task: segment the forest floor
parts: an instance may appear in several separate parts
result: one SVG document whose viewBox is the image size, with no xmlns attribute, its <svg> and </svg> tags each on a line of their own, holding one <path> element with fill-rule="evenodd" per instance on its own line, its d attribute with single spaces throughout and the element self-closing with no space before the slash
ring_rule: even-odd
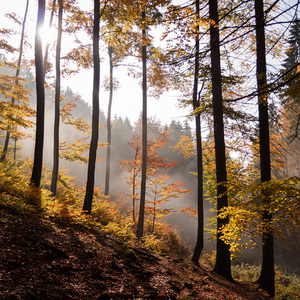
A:
<svg viewBox="0 0 300 300">
<path fill-rule="evenodd" d="M 268 299 L 261 292 L 256 285 L 250 283 L 230 282 L 217 275 L 206 266 L 198 266 L 186 260 L 153 254 L 146 249 L 140 244 L 129 246 L 118 238 L 107 234 L 96 228 L 90 228 L 74 223 L 66 223 L 56 218 L 47 218 L 33 214 L 29 215 L 21 213 L 13 208 L 0 206 L 0 299 L 205 299 Z"/>
</svg>

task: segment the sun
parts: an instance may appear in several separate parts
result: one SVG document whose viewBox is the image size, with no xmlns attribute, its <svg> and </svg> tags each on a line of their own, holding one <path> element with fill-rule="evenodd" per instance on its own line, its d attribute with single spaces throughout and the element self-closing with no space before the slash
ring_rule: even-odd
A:
<svg viewBox="0 0 300 300">
<path fill-rule="evenodd" d="M 46 44 L 54 42 L 56 39 L 56 34 L 57 36 L 56 30 L 53 25 L 51 27 L 47 24 L 45 24 L 39 28 L 38 31 L 38 35 L 41 40 L 42 40 L 43 46 L 46 46 Z"/>
</svg>

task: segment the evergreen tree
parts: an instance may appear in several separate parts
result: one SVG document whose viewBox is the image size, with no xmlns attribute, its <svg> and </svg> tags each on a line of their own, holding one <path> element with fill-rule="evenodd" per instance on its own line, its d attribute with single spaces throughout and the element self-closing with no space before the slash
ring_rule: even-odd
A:
<svg viewBox="0 0 300 300">
<path fill-rule="evenodd" d="M 284 86 L 282 95 L 284 97 L 282 102 L 284 109 L 284 117 L 288 124 L 287 125 L 287 141 L 291 142 L 296 139 L 300 140 L 300 115 L 299 111 L 300 107 L 300 96 L 299 92 L 300 88 L 300 20 L 296 19 L 292 23 L 288 40 L 288 48 L 286 52 L 286 57 L 282 65 L 284 70 L 282 70 L 285 75 L 283 79 L 285 84 Z"/>
</svg>

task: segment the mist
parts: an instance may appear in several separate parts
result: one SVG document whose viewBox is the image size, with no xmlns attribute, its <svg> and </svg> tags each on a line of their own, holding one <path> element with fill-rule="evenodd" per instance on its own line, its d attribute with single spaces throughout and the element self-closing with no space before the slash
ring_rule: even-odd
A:
<svg viewBox="0 0 300 300">
<path fill-rule="evenodd" d="M 132 199 L 125 194 L 131 192 L 131 187 L 122 180 L 127 176 L 118 162 L 124 160 L 133 160 L 135 151 L 128 145 L 133 134 L 139 134 L 139 120 L 132 124 L 129 119 L 115 116 L 112 121 L 111 167 L 110 186 L 110 198 L 112 202 L 122 197 L 130 209 L 132 205 Z M 161 151 L 161 156 L 167 156 L 169 160 L 176 160 L 178 164 L 167 172 L 170 177 L 169 183 L 179 181 L 186 184 L 190 192 L 182 195 L 180 199 L 172 199 L 161 207 L 176 211 L 180 208 L 191 207 L 197 210 L 197 179 L 190 173 L 196 171 L 196 158 L 185 159 L 179 154 L 168 148 L 178 142 L 175 136 L 183 133 L 184 126 L 178 122 L 174 121 L 179 127 L 179 132 L 170 130 L 169 144 Z M 196 243 L 197 231 L 197 218 L 183 212 L 174 212 L 164 219 L 178 230 L 184 243 L 192 250 Z M 46 90 L 45 136 L 44 143 L 43 163 L 47 169 L 52 169 L 53 155 L 54 101 L 54 90 Z M 297 255 L 291 255 L 283 241 L 275 240 L 275 253 L 276 263 L 291 271 L 300 273 L 300 265 Z M 68 88 L 63 92 L 66 98 L 62 105 L 67 101 L 77 99 L 76 106 L 71 113 L 75 116 L 83 118 L 87 123 L 91 123 L 91 108 L 79 95 L 74 93 Z M 76 161 L 69 162 L 60 158 L 59 167 L 68 169 L 68 174 L 76 179 L 75 183 L 79 185 L 85 185 L 87 176 L 87 165 Z M 99 160 L 96 165 L 95 186 L 104 190 L 106 157 L 106 147 L 98 149 L 97 156 Z M 261 248 L 258 240 L 258 248 L 241 251 L 241 256 L 232 263 L 242 263 L 261 264 Z M 70 125 L 60 122 L 60 142 L 67 141 L 71 143 L 83 138 L 83 134 Z M 19 157 L 33 158 L 34 148 L 34 141 L 32 138 L 18 141 L 22 149 L 17 153 Z M 149 139 L 157 138 L 159 130 L 164 127 L 159 119 L 149 118 Z M 101 109 L 100 116 L 100 123 L 102 127 L 99 134 L 99 143 L 106 143 L 106 119 L 105 115 Z M 205 198 L 204 203 L 204 213 L 205 227 L 207 227 L 207 219 L 212 217 L 216 214 L 210 211 L 214 205 Z M 211 236 L 205 232 L 204 250 L 210 252 L 215 249 L 215 241 L 211 241 Z M 285 241 L 290 248 L 295 248 L 295 241 L 299 235 L 299 231 Z M 35 109 L 35 92 L 33 88 L 29 104 Z M 25 130 L 25 132 L 34 135 L 34 128 Z M 87 151 L 84 156 L 89 156 Z M 91 141 L 87 138 L 86 142 Z"/>
</svg>

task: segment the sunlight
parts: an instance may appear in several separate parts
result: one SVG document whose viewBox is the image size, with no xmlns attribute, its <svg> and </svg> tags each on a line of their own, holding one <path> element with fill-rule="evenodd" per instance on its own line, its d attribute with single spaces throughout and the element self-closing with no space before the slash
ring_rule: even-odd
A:
<svg viewBox="0 0 300 300">
<path fill-rule="evenodd" d="M 51 42 L 55 41 L 56 37 L 56 30 L 53 26 L 51 27 L 50 28 L 48 24 L 46 25 L 44 24 L 43 26 L 39 28 L 38 33 L 39 37 L 41 38 L 43 43 L 43 47 L 45 47 L 47 43 L 51 43 Z"/>
</svg>

